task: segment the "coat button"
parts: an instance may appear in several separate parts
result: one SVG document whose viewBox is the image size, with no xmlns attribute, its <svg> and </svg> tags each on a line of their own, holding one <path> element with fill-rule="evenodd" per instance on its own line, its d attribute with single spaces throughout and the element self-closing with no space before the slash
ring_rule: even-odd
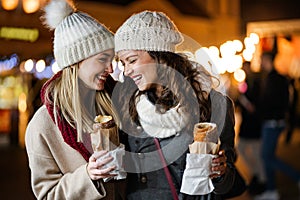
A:
<svg viewBox="0 0 300 200">
<path fill-rule="evenodd" d="M 147 181 L 147 177 L 143 175 L 144 176 L 141 176 L 140 180 L 142 183 L 146 183 Z"/>
<path fill-rule="evenodd" d="M 143 159 L 145 157 L 144 153 L 138 153 L 138 157 L 141 159 Z"/>
</svg>

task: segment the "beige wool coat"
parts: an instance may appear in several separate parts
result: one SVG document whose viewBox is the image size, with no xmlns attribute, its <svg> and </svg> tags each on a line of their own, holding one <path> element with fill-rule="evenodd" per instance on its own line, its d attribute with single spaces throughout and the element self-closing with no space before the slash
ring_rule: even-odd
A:
<svg viewBox="0 0 300 200">
<path fill-rule="evenodd" d="M 115 199 L 113 194 L 114 188 L 114 184 L 100 182 L 101 184 L 99 189 L 97 189 L 92 181 L 89 177 L 86 169 L 87 163 L 80 153 L 64 142 L 62 135 L 48 113 L 46 106 L 42 106 L 35 114 L 29 123 L 26 131 L 25 140 L 26 150 L 28 155 L 29 167 L 31 171 L 31 183 L 33 192 L 37 199 L 41 199 L 62 200 L 62 199 L 73 200 L 77 199 L 84 200 L 103 199 L 101 198 L 107 197 L 104 199 Z"/>
</svg>

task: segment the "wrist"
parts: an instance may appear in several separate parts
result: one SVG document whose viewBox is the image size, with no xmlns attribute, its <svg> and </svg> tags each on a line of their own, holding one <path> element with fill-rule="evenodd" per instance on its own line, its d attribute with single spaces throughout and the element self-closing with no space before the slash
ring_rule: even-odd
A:
<svg viewBox="0 0 300 200">
<path fill-rule="evenodd" d="M 212 179 L 213 182 L 215 183 L 219 183 L 223 181 L 224 179 L 224 174 L 222 175 Z"/>
</svg>

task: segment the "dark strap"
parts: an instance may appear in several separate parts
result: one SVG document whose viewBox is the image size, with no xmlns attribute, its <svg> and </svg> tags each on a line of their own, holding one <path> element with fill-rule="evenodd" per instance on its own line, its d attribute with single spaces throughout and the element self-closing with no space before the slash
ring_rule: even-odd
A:
<svg viewBox="0 0 300 200">
<path fill-rule="evenodd" d="M 166 163 L 163 153 L 161 149 L 160 144 L 157 138 L 154 138 L 154 140 L 158 153 L 164 169 L 165 174 L 171 190 L 172 194 L 174 200 L 178 200 L 178 195 L 176 191 L 175 187 L 173 183 L 171 175 Z"/>
</svg>

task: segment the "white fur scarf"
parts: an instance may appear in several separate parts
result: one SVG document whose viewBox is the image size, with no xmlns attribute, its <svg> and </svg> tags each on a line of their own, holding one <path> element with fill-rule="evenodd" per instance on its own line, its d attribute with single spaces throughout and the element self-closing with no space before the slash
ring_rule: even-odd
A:
<svg viewBox="0 0 300 200">
<path fill-rule="evenodd" d="M 147 134 L 153 137 L 162 138 L 166 138 L 175 135 L 186 126 L 188 122 L 188 118 L 186 114 L 182 112 L 180 108 L 178 110 L 179 105 L 173 108 L 162 114 L 156 112 L 156 108 L 148 99 L 146 95 L 141 95 L 138 101 L 136 106 L 139 117 L 140 122 L 142 127 Z"/>
</svg>

